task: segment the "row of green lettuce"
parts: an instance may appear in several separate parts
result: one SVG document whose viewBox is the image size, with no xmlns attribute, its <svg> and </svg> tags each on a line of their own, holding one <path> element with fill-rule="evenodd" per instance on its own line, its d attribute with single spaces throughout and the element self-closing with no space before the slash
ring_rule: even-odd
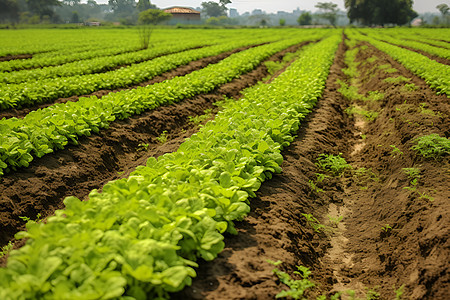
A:
<svg viewBox="0 0 450 300">
<path fill-rule="evenodd" d="M 32 64 L 52 63 L 54 66 L 37 69 L 25 70 L 12 72 L 7 70 L 0 73 L 0 84 L 16 84 L 29 81 L 39 81 L 50 78 L 75 76 L 110 71 L 117 67 L 138 63 L 163 55 L 178 52 L 192 48 L 201 47 L 208 45 L 223 44 L 231 42 L 237 39 L 232 36 L 229 38 L 217 37 L 214 35 L 194 38 L 189 36 L 178 36 L 177 40 L 168 40 L 157 43 L 148 49 L 137 51 L 137 49 L 126 51 L 129 48 L 113 48 L 101 49 L 97 51 L 86 51 L 78 53 L 71 53 L 36 59 L 17 60 L 6 62 L 6 66 L 0 63 L 0 69 L 9 65 L 26 64 Z M 279 36 L 267 36 L 260 40 L 267 42 L 282 39 Z M 67 62 L 60 65 L 58 63 L 64 62 L 65 59 Z M 251 38 L 254 40 L 259 37 L 255 36 Z M 71 63 L 70 60 L 76 60 Z M 65 79 L 70 80 L 70 78 Z"/>
<path fill-rule="evenodd" d="M 216 64 L 212 64 L 200 70 L 156 84 L 129 90 L 125 90 L 115 93 L 111 93 L 99 99 L 94 96 L 87 98 L 81 98 L 76 102 L 61 103 L 31 112 L 22 119 L 13 118 L 0 120 L 0 174 L 3 174 L 3 169 L 15 169 L 19 167 L 27 167 L 33 159 L 63 148 L 70 142 L 77 144 L 78 136 L 88 136 L 93 132 L 97 132 L 102 128 L 108 127 L 110 123 L 116 119 L 123 119 L 147 110 L 153 109 L 161 105 L 173 103 L 197 94 L 209 92 L 221 85 L 250 71 L 265 59 L 278 52 L 291 46 L 302 42 L 304 38 L 297 38 L 272 43 L 252 48 L 232 55 Z M 213 46 L 212 50 L 221 52 L 228 47 L 233 48 L 237 45 L 233 44 L 228 46 Z"/>
<path fill-rule="evenodd" d="M 207 45 L 211 41 L 188 41 L 184 43 L 176 43 L 172 42 L 166 43 L 144 50 L 106 56 L 97 56 L 93 58 L 80 60 L 56 66 L 52 66 L 38 69 L 24 70 L 12 72 L 4 72 L 0 73 L 0 85 L 11 84 L 17 84 L 28 81 L 40 81 L 46 79 L 60 77 L 68 77 L 78 75 L 82 75 L 110 71 L 117 67 L 138 63 L 155 58 L 162 55 L 169 54 Z"/>
<path fill-rule="evenodd" d="M 29 59 L 18 59 L 0 62 L 0 72 L 7 72 L 47 67 L 70 63 L 76 61 L 89 59 L 97 57 L 111 56 L 141 50 L 139 46 L 123 46 L 121 47 L 117 46 L 115 47 L 111 47 L 96 49 L 80 49 L 80 51 L 68 51 L 63 55 L 53 52 L 37 55 L 33 55 L 33 57 Z"/>
<path fill-rule="evenodd" d="M 416 41 L 408 39 L 403 35 L 398 34 L 393 36 L 387 34 L 383 31 L 379 31 L 367 30 L 361 29 L 361 32 L 368 34 L 370 36 L 382 41 L 384 41 L 391 44 L 408 47 L 414 49 L 423 51 L 429 54 L 433 55 L 447 59 L 450 59 L 450 53 L 449 49 L 440 47 L 436 47 L 420 41 Z"/>
<path fill-rule="evenodd" d="M 0 31 L 0 54 L 3 48 L 10 48 L 15 44 L 20 48 L 12 54 L 33 54 L 31 59 L 18 59 L 0 62 L 0 72 L 7 72 L 28 69 L 32 69 L 59 65 L 76 61 L 90 59 L 98 57 L 118 55 L 128 52 L 132 52 L 142 50 L 136 29 L 110 30 L 44 30 Z M 218 29 L 213 31 L 196 29 L 192 30 L 157 29 L 152 31 L 149 48 L 158 47 L 162 44 L 176 43 L 180 44 L 203 40 L 208 44 L 216 44 L 216 41 L 241 38 L 245 39 L 263 37 L 292 35 L 293 29 L 287 29 L 282 32 L 277 31 L 256 29 L 251 31 L 242 29 L 230 31 Z M 48 51 L 46 52 L 36 53 L 36 51 Z M 33 41 L 31 46 L 29 41 Z"/>
<path fill-rule="evenodd" d="M 89 29 L 89 28 L 77 30 L 55 29 L 36 29 L 1 30 L 0 33 L 0 57 L 4 56 L 13 55 L 30 54 L 34 57 L 56 56 L 70 52 L 74 53 L 79 52 L 94 51 L 102 48 L 109 47 L 113 48 L 117 47 L 138 46 L 139 42 L 134 29 L 132 34 L 128 34 L 132 31 L 112 29 L 114 30 Z M 159 41 L 159 37 L 155 37 Z"/>
<path fill-rule="evenodd" d="M 224 110 L 198 132 L 184 142 L 176 152 L 149 159 L 146 166 L 139 167 L 127 178 L 105 184 L 102 193 L 91 191 L 88 201 L 83 202 L 73 197 L 65 198 L 66 209 L 57 211 L 53 217 L 49 217 L 46 224 L 31 221 L 27 225 L 27 232 L 21 232 L 16 236 L 29 238 L 25 246 L 10 253 L 7 268 L 0 269 L 0 299 L 24 299 L 167 299 L 170 292 L 175 292 L 190 284 L 196 273 L 194 269 L 198 258 L 213 260 L 224 247 L 223 232 L 237 233 L 232 221 L 241 220 L 249 211 L 249 200 L 264 180 L 281 171 L 282 156 L 280 151 L 292 142 L 302 120 L 321 95 L 341 37 L 340 32 L 335 34 L 317 43 L 306 46 L 301 56 L 270 84 L 260 84 L 246 91 L 242 100 L 225 102 Z"/>
<path fill-rule="evenodd" d="M 423 32 L 417 29 L 417 28 L 412 31 L 410 30 L 404 30 L 408 28 L 396 28 L 385 31 L 381 31 L 385 34 L 388 34 L 398 39 L 404 39 L 411 40 L 428 44 L 438 47 L 443 48 L 450 50 L 450 45 L 449 43 L 439 39 L 439 37 L 433 37 L 433 35 L 430 35 L 430 32 Z M 450 34 L 450 29 L 446 29 L 447 35 Z"/>
<path fill-rule="evenodd" d="M 192 61 L 230 51 L 239 47 L 255 45 L 270 41 L 277 40 L 277 37 L 265 37 L 254 39 L 236 39 L 234 41 L 197 49 L 193 49 L 162 56 L 156 58 L 151 60 L 121 68 L 113 71 L 102 73 L 83 75 L 78 75 L 67 77 L 52 78 L 18 84 L 9 84 L 0 87 L 0 109 L 5 109 L 13 107 L 20 107 L 26 105 L 33 105 L 54 100 L 63 97 L 88 94 L 103 89 L 115 89 L 129 86 L 143 82 L 163 73 L 179 66 L 187 64 Z M 325 32 L 320 33 L 303 35 L 302 39 L 316 39 Z M 187 44 L 188 48 L 193 44 Z"/>
<path fill-rule="evenodd" d="M 445 94 L 450 98 L 450 66 L 442 64 L 423 55 L 416 52 L 383 42 L 371 37 L 371 34 L 365 35 L 361 34 L 354 29 L 350 30 L 346 30 L 346 34 L 350 37 L 362 41 L 366 41 L 387 54 L 400 63 L 413 73 L 424 79 L 429 86 L 437 91 L 437 94 Z"/>
</svg>

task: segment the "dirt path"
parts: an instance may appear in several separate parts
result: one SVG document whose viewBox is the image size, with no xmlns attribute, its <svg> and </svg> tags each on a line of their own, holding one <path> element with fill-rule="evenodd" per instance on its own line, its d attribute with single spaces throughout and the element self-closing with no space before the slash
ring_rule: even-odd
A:
<svg viewBox="0 0 450 300">
<path fill-rule="evenodd" d="M 173 299 L 274 299 L 275 295 L 286 288 L 272 273 L 273 266 L 267 263 L 267 259 L 285 262 L 278 268 L 292 275 L 296 265 L 308 266 L 312 272 L 311 280 L 317 285 L 305 294 L 306 299 L 314 299 L 319 295 L 331 296 L 340 291 L 342 299 L 366 298 L 375 299 L 395 299 L 396 295 L 402 299 L 448 299 L 450 287 L 450 205 L 448 201 L 450 176 L 448 157 L 438 161 L 422 158 L 410 149 L 416 136 L 435 133 L 449 138 L 450 132 L 449 116 L 450 112 L 448 98 L 437 95 L 421 80 L 384 54 L 369 46 L 358 54 L 360 77 L 355 81 L 361 94 L 368 96 L 370 90 L 384 93 L 383 99 L 375 101 L 351 101 L 341 96 L 336 79 L 349 80 L 342 72 L 345 48 L 342 43 L 328 79 L 325 92 L 317 107 L 304 123 L 295 141 L 284 152 L 283 172 L 264 183 L 251 203 L 252 211 L 244 221 L 237 224 L 239 235 L 225 237 L 226 248 L 215 261 L 201 263 L 193 286 L 178 294 Z M 314 164 L 320 153 L 341 154 L 353 168 L 341 177 L 328 175 L 322 182 L 318 180 L 317 173 L 326 173 Z M 351 105 L 378 112 L 378 117 L 370 122 L 357 114 L 351 121 L 345 110 Z M 420 174 L 418 186 L 413 190 L 403 168 L 419 168 Z M 325 227 L 319 232 L 315 232 L 302 214 L 311 214 Z M 404 82 L 384 82 L 386 78 L 400 76 L 411 79 Z"/>
<path fill-rule="evenodd" d="M 81 199 L 85 198 L 92 189 L 98 189 L 111 180 L 125 177 L 139 165 L 143 165 L 150 156 L 156 157 L 165 153 L 175 151 L 181 143 L 198 129 L 197 125 L 189 121 L 190 117 L 204 115 L 206 109 L 211 111 L 209 118 L 213 117 L 218 108 L 213 103 L 219 100 L 223 100 L 223 95 L 230 97 L 239 98 L 241 90 L 257 83 L 268 75 L 266 66 L 262 64 L 254 70 L 220 87 L 211 93 L 184 100 L 177 104 L 162 107 L 122 121 L 113 122 L 109 128 L 89 137 L 82 137 L 79 141 L 80 146 L 71 146 L 33 161 L 28 168 L 21 169 L 1 177 L 0 182 L 0 225 L 2 229 L 0 233 L 0 246 L 6 245 L 16 232 L 24 229 L 25 222 L 18 217 L 26 217 L 35 219 L 38 213 L 44 218 L 63 207 L 62 201 L 66 197 L 72 195 Z M 273 56 L 269 60 L 280 61 L 285 53 L 298 50 L 302 44 L 289 48 Z M 161 140 L 167 140 L 162 145 Z"/>
</svg>

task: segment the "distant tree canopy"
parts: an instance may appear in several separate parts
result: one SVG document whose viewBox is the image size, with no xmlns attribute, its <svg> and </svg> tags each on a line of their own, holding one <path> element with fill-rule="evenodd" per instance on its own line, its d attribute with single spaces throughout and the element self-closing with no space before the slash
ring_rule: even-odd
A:
<svg viewBox="0 0 450 300">
<path fill-rule="evenodd" d="M 448 5 L 446 4 L 440 4 L 435 7 L 440 11 L 443 16 L 447 15 L 450 9 Z"/>
<path fill-rule="evenodd" d="M 63 3 L 57 0 L 26 0 L 26 2 L 30 11 L 41 17 L 45 15 L 50 16 L 54 15 L 53 14 L 52 6 L 59 6 Z"/>
<path fill-rule="evenodd" d="M 345 0 L 345 6 L 348 12 L 347 15 L 351 22 L 357 21 L 365 25 L 403 24 L 407 23 L 419 15 L 412 9 L 413 0 Z"/>
<path fill-rule="evenodd" d="M 307 12 L 303 12 L 298 18 L 297 21 L 299 25 L 311 25 L 312 23 L 312 17 L 311 13 Z"/>
<path fill-rule="evenodd" d="M 173 16 L 170 14 L 158 9 L 149 9 L 139 13 L 139 15 L 138 24 L 143 25 L 157 25 L 157 24 L 170 19 Z"/>
<path fill-rule="evenodd" d="M 139 0 L 136 7 L 139 12 L 142 12 L 149 9 L 155 9 L 157 8 L 156 5 L 151 4 L 149 0 Z"/>
<path fill-rule="evenodd" d="M 226 16 L 227 14 L 227 10 L 226 5 L 232 2 L 229 0 L 220 0 L 219 3 L 213 1 L 203 2 L 201 3 L 202 7 L 202 11 L 209 17 L 213 17 Z"/>
<path fill-rule="evenodd" d="M 320 17 L 329 21 L 331 25 L 336 26 L 338 8 L 337 4 L 330 2 L 319 2 L 314 6 L 319 9 L 320 13 L 319 12 Z"/>
<path fill-rule="evenodd" d="M 16 22 L 19 18 L 19 11 L 20 11 L 18 3 L 14 0 L 0 0 L 0 21 L 2 22 L 7 21 Z"/>
</svg>

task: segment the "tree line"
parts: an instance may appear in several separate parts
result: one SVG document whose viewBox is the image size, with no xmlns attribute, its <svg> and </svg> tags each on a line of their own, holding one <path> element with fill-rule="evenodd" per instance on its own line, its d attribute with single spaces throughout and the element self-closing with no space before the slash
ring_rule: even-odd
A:
<svg viewBox="0 0 450 300">
<path fill-rule="evenodd" d="M 0 0 L 0 23 L 65 23 L 69 22 L 76 23 L 95 18 L 108 21 L 118 21 L 125 25 L 137 24 L 140 12 L 150 9 L 158 8 L 148 0 L 108 0 L 108 4 L 99 4 L 94 0 L 87 0 L 87 3 L 81 3 L 81 0 Z M 366 26 L 392 24 L 402 25 L 407 24 L 419 15 L 412 8 L 413 0 L 345 0 L 345 6 L 350 22 Z M 210 18 L 226 18 L 228 9 L 226 5 L 230 4 L 232 0 L 202 1 L 202 16 Z M 335 27 L 339 11 L 337 5 L 331 2 L 320 2 L 315 6 L 318 10 L 317 15 Z M 311 25 L 312 15 L 308 12 L 304 12 L 297 20 L 299 25 Z M 449 8 L 447 4 L 441 4 L 436 7 L 442 14 L 443 18 L 447 18 Z M 279 25 L 283 26 L 285 21 L 281 19 Z"/>
</svg>

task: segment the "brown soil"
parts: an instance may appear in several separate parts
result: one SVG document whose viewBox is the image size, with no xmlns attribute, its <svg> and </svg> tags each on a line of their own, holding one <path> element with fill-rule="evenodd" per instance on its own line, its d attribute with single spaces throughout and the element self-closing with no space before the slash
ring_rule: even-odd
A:
<svg viewBox="0 0 450 300">
<path fill-rule="evenodd" d="M 204 114 L 204 110 L 208 109 L 217 110 L 213 103 L 219 100 L 223 100 L 223 96 L 238 98 L 242 90 L 257 83 L 268 75 L 266 65 L 262 64 L 254 70 L 220 87 L 211 93 L 200 95 L 192 99 L 188 99 L 176 104 L 162 107 L 122 121 L 113 122 L 109 128 L 89 137 L 82 137 L 79 141 L 79 146 L 71 146 L 33 161 L 28 168 L 17 170 L 0 178 L 0 225 L 2 229 L 0 233 L 0 246 L 6 245 L 16 232 L 24 229 L 25 222 L 18 217 L 25 216 L 34 220 L 39 212 L 43 218 L 53 214 L 55 209 L 63 208 L 63 198 L 72 195 L 84 200 L 92 189 L 99 188 L 109 181 L 127 176 L 136 166 L 145 164 L 148 157 L 175 151 L 181 143 L 198 129 L 188 118 Z M 296 45 L 272 56 L 269 60 L 281 60 L 285 53 L 297 51 L 302 45 Z M 162 145 L 156 140 L 166 130 L 167 142 Z M 171 72 L 168 76 L 175 76 L 175 72 Z M 149 144 L 144 146 L 139 144 Z"/>
<path fill-rule="evenodd" d="M 23 54 L 19 55 L 15 55 L 1 56 L 0 58 L 0 62 L 5 61 L 15 60 L 20 59 L 28 59 L 32 58 L 32 55 L 30 54 Z"/>
<path fill-rule="evenodd" d="M 448 98 L 437 95 L 421 80 L 381 52 L 370 47 L 357 57 L 360 62 L 375 55 L 379 59 L 373 63 L 360 65 L 359 93 L 377 90 L 386 94 L 383 100 L 371 103 L 351 103 L 380 112 L 378 118 L 370 123 L 356 116 L 352 122 L 343 110 L 351 104 L 338 93 L 336 79 L 347 80 L 341 71 L 345 47 L 341 45 L 329 77 L 323 97 L 300 131 L 296 140 L 284 152 L 283 172 L 264 183 L 251 203 L 252 211 L 245 221 L 237 223 L 239 234 L 225 238 L 226 249 L 213 262 L 201 262 L 192 286 L 172 297 L 176 299 L 273 299 L 277 293 L 286 288 L 272 273 L 273 266 L 267 263 L 267 259 L 284 261 L 281 269 L 292 275 L 296 265 L 308 266 L 313 273 L 312 279 L 318 286 L 305 295 L 308 300 L 322 294 L 332 295 L 340 290 L 343 299 L 348 299 L 346 290 L 354 290 L 357 297 L 365 297 L 371 293 L 379 293 L 381 299 L 395 299 L 395 290 L 403 286 L 403 299 L 448 299 L 450 287 L 450 246 L 449 242 L 450 206 L 448 202 L 450 173 L 448 157 L 437 161 L 422 158 L 409 149 L 413 144 L 412 139 L 418 136 L 433 133 L 448 137 L 450 133 Z M 341 154 L 353 167 L 353 171 L 346 172 L 342 178 L 330 177 L 319 183 L 315 173 L 323 173 L 314 164 L 319 153 Z M 410 181 L 401 168 L 420 167 L 421 175 L 416 191 L 407 190 Z M 382 80 L 400 75 L 410 78 L 419 90 L 406 92 L 404 83 L 388 84 Z M 326 226 L 323 233 L 314 232 L 301 213 L 311 214 Z M 390 63 L 398 72 L 390 74 L 376 67 Z M 308 180 L 313 180 L 322 191 L 312 191 Z M 329 217 L 344 217 L 340 224 L 332 224 Z M 403 155 L 393 153 L 391 145 L 399 147 Z M 435 112 L 422 113 L 421 103 Z M 433 199 L 420 198 L 420 195 L 430 195 Z M 386 224 L 393 228 L 384 231 Z"/>
</svg>

